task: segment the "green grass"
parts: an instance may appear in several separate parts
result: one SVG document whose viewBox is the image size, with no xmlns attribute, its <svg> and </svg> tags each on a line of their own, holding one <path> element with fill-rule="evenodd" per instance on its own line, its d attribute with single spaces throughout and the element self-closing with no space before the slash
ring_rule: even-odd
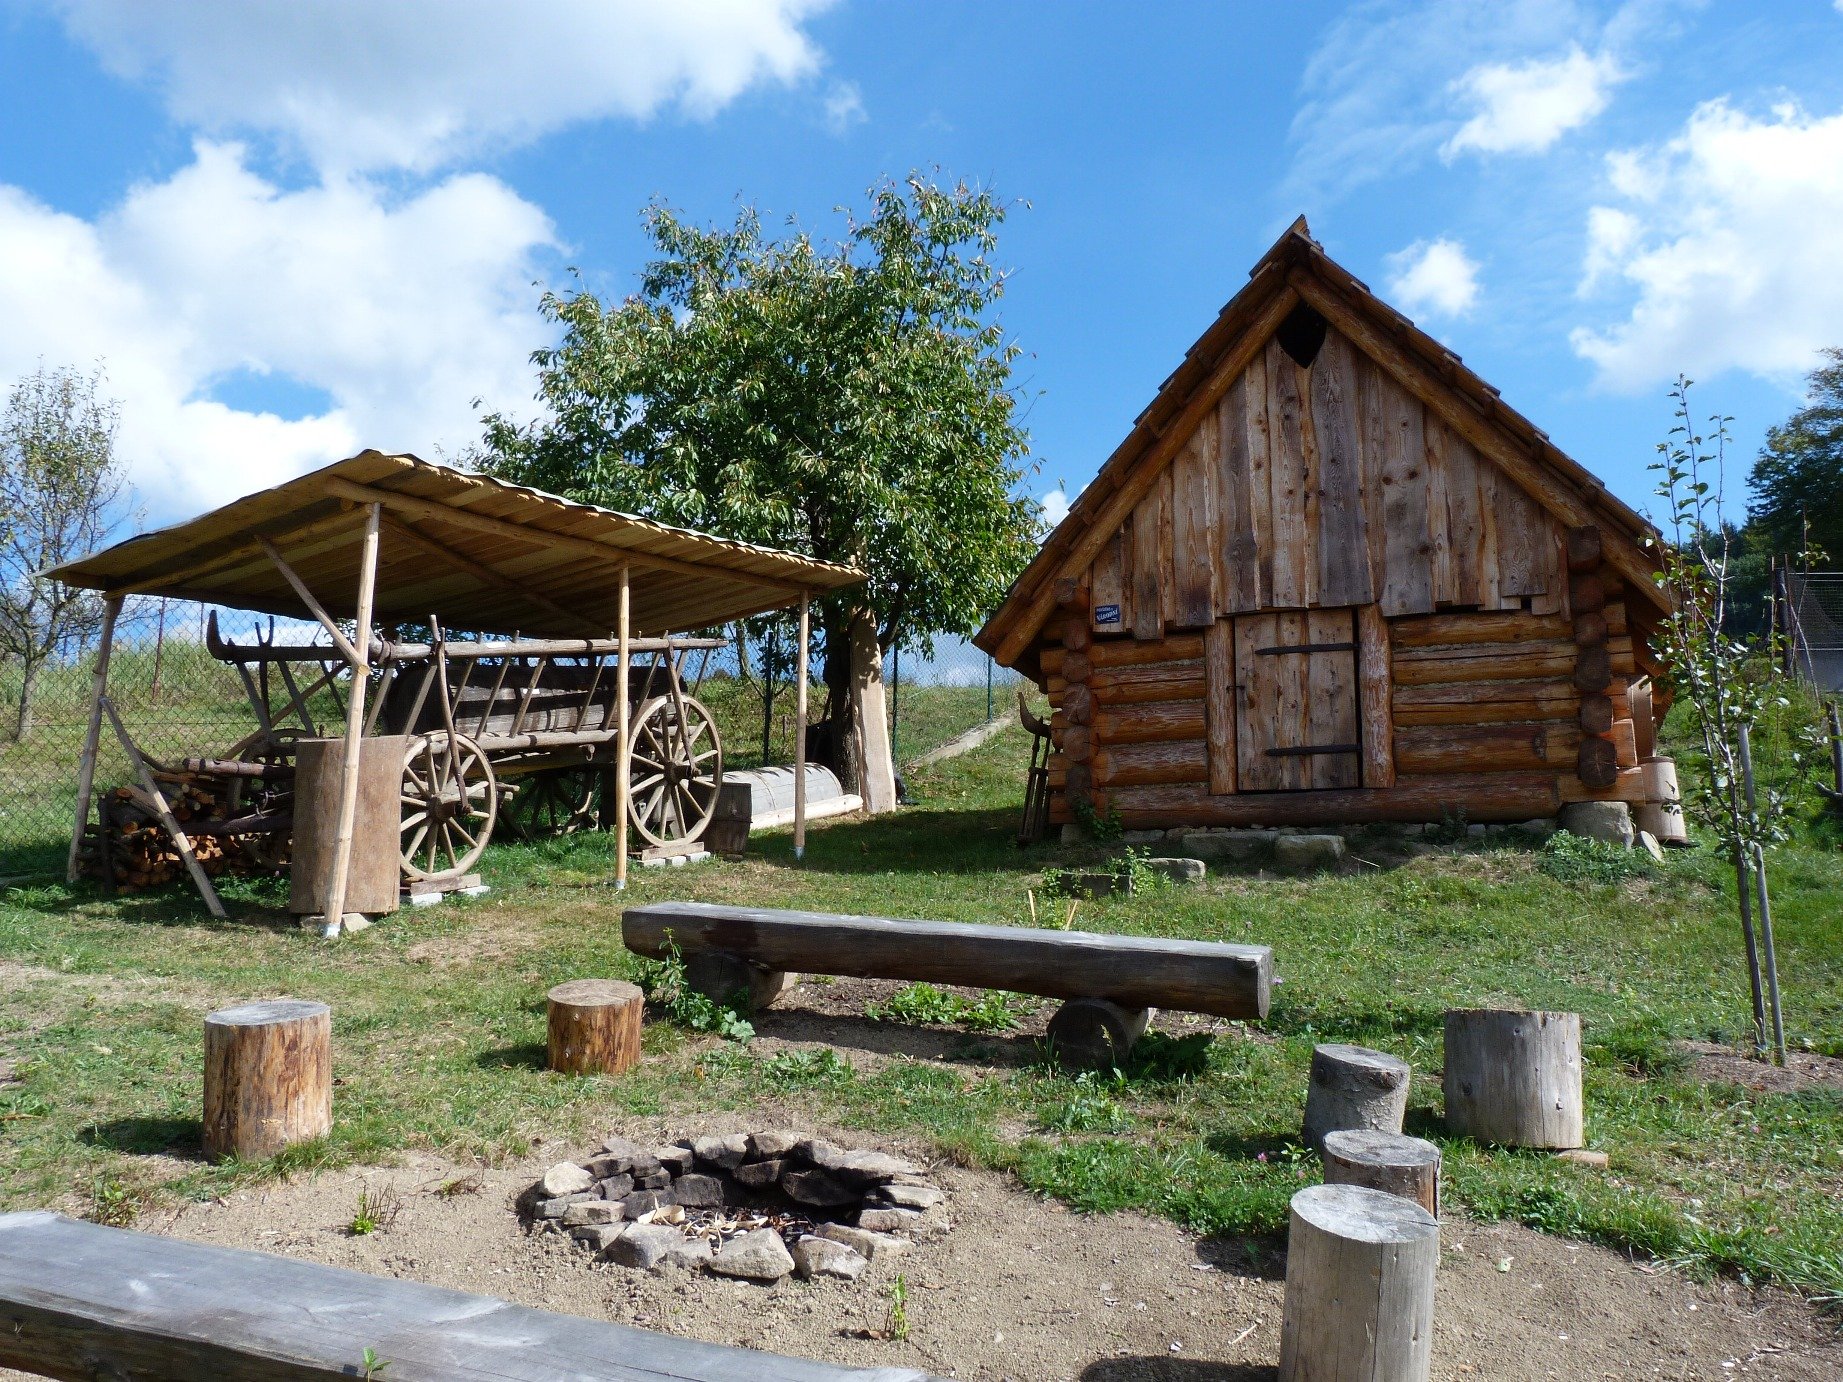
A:
<svg viewBox="0 0 1843 1382">
<path fill-rule="evenodd" d="M 953 1061 L 873 1063 L 856 1054 L 852 1023 L 841 1020 L 834 1050 L 772 1053 L 659 1022 L 648 1027 L 644 1065 L 632 1077 L 573 1079 L 543 1071 L 543 991 L 563 978 L 636 972 L 618 937 L 620 903 L 675 897 L 1021 925 L 1042 869 L 1093 862 L 1094 848 L 1013 846 L 1026 744 L 1015 728 L 977 752 L 912 777 L 920 805 L 890 818 L 818 825 L 798 866 L 785 831 L 762 838 L 747 863 L 645 872 L 617 899 L 606 839 L 585 835 L 491 851 L 488 898 L 408 913 L 331 946 L 295 931 L 208 922 L 185 894 L 104 901 L 54 888 L 9 894 L 0 909 L 0 1053 L 16 1059 L 18 1082 L 0 1087 L 0 1208 L 75 1199 L 106 1215 L 147 1199 L 212 1195 L 238 1183 L 430 1149 L 458 1158 L 518 1158 L 540 1137 L 598 1133 L 623 1112 L 694 1120 L 705 1110 L 746 1108 L 766 1091 L 819 1119 L 877 1135 L 905 1129 L 961 1161 L 1013 1171 L 1025 1186 L 1085 1210 L 1144 1208 L 1202 1232 L 1270 1241 L 1284 1232 L 1289 1195 L 1318 1172 L 1296 1141 L 1311 1049 L 1318 1040 L 1354 1041 L 1399 1053 L 1417 1068 L 1408 1128 L 1444 1145 L 1452 1208 L 1829 1296 L 1843 1294 L 1843 1097 L 1827 1089 L 1777 1095 L 1695 1080 L 1676 1043 L 1743 1040 L 1750 1013 L 1728 869 L 1708 851 L 1688 850 L 1634 878 L 1552 867 L 1556 853 L 1488 838 L 1386 868 L 1298 881 L 1215 875 L 1201 886 L 1085 903 L 1078 924 L 1086 929 L 1271 943 L 1282 980 L 1269 1023 L 1210 1040 L 1168 1013 L 1118 1080 L 1071 1079 L 1038 1060 L 995 1064 L 993 1050 L 1024 1048 L 1017 1033 L 978 1025 L 921 993 L 883 1019 L 960 1022 Z M 1604 1173 L 1445 1136 L 1437 1080 L 1444 1009 L 1500 1002 L 1573 1010 L 1585 1015 L 1589 1143 L 1612 1156 Z M 266 1165 L 209 1166 L 198 1159 L 199 1021 L 209 1008 L 278 992 L 327 1000 L 335 1011 L 335 1131 Z M 1819 831 L 1772 859 L 1788 1026 L 1796 1044 L 1843 1050 L 1843 863 Z M 276 885 L 236 885 L 232 911 L 273 909 Z"/>
</svg>

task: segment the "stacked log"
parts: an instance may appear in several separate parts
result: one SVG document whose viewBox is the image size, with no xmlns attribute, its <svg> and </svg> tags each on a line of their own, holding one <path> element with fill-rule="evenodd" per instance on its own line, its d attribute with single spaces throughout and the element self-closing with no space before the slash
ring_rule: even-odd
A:
<svg viewBox="0 0 1843 1382">
<path fill-rule="evenodd" d="M 1105 810 L 1105 796 L 1097 791 L 1092 765 L 1094 745 L 1093 723 L 1098 706 L 1089 682 L 1094 665 L 1090 655 L 1094 651 L 1089 623 L 1090 596 L 1086 584 L 1067 580 L 1057 583 L 1056 598 L 1061 615 L 1061 648 L 1056 651 L 1056 679 L 1062 684 L 1052 689 L 1052 736 L 1057 755 L 1052 759 L 1050 786 L 1058 795 L 1052 805 L 1051 820 L 1066 821 L 1074 817 L 1069 798 L 1085 798 L 1097 810 Z"/>
<path fill-rule="evenodd" d="M 153 774 L 205 873 L 211 877 L 275 872 L 286 867 L 287 817 L 272 817 L 259 822 L 247 801 L 237 806 L 230 779 L 272 774 L 278 770 L 254 764 L 216 764 L 209 760 L 188 760 L 180 770 L 156 769 Z M 98 798 L 98 823 L 87 827 L 79 855 L 80 870 L 112 890 L 132 894 L 184 882 L 184 863 L 151 798 L 140 787 L 120 786 Z M 282 831 L 272 839 L 268 831 L 278 825 Z"/>
</svg>

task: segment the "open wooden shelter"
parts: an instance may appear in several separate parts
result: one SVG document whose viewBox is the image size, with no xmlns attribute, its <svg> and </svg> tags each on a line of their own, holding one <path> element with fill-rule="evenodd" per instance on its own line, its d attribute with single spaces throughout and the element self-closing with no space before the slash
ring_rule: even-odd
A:
<svg viewBox="0 0 1843 1382">
<path fill-rule="evenodd" d="M 1327 256 L 1300 219 L 1281 237 L 1171 376 L 973 641 L 1038 682 L 1053 704 L 1049 820 L 1067 822 L 1091 807 L 1134 827 L 1442 820 L 1505 821 L 1552 816 L 1569 800 L 1661 801 L 1669 790 L 1655 753 L 1654 632 L 1667 612 L 1647 524 L 1459 361 Z"/>
<path fill-rule="evenodd" d="M 303 721 L 316 688 L 345 684 L 337 815 L 320 896 L 333 931 L 344 914 L 354 837 L 361 742 L 380 727 L 412 737 L 432 766 L 406 768 L 405 803 L 415 788 L 444 822 L 470 810 L 470 780 L 498 794 L 486 748 L 507 755 L 515 772 L 549 767 L 565 751 L 607 763 L 617 778 L 617 877 L 626 878 L 633 759 L 645 724 L 630 725 L 631 675 L 637 654 L 653 657 L 639 692 L 657 713 L 658 744 L 698 760 L 679 668 L 686 653 L 718 644 L 671 634 L 796 605 L 802 610 L 795 712 L 804 718 L 809 597 L 863 580 L 854 569 L 667 525 L 401 455 L 367 451 L 172 527 L 133 538 L 45 574 L 107 596 L 70 856 L 73 877 L 90 810 L 100 726 L 107 717 L 213 910 L 217 900 L 106 692 L 116 615 L 128 595 L 164 596 L 317 621 L 327 642 L 300 646 L 213 643 L 213 653 L 238 665 L 262 724 L 242 747 L 245 766 L 221 765 L 251 778 L 293 768 L 272 761 L 284 747 L 274 704 Z M 804 835 L 804 736 L 796 735 L 796 848 Z M 394 642 L 377 631 L 399 623 L 429 625 L 432 643 Z M 681 789 L 687 772 L 658 752 L 661 794 Z M 296 684 L 289 663 L 318 668 L 320 678 Z M 419 691 L 396 675 L 412 662 L 421 670 Z M 489 669 L 469 691 L 469 671 L 450 675 L 452 665 Z M 566 663 L 561 684 L 541 684 L 542 671 Z M 501 637 L 449 642 L 453 631 Z"/>
</svg>

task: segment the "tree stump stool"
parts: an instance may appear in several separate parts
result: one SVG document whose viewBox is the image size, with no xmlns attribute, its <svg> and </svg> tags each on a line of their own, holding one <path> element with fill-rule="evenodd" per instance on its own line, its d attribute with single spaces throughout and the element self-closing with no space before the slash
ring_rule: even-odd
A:
<svg viewBox="0 0 1843 1382">
<path fill-rule="evenodd" d="M 570 1074 L 621 1074 L 640 1062 L 644 996 L 637 985 L 615 980 L 581 979 L 557 985 L 547 993 L 548 1068 Z"/>
<path fill-rule="evenodd" d="M 1416 1202 L 1438 1220 L 1441 1150 L 1430 1141 L 1400 1134 L 1365 1130 L 1347 1129 L 1326 1133 L 1321 1147 L 1326 1184 L 1352 1184 L 1391 1193 Z"/>
<path fill-rule="evenodd" d="M 1151 1017 L 1151 1009 L 1126 1009 L 1108 1000 L 1085 998 L 1067 1001 L 1047 1023 L 1046 1042 L 1056 1062 L 1073 1068 L 1106 1071 L 1122 1067 L 1135 1043 L 1145 1033 Z"/>
<path fill-rule="evenodd" d="M 1435 1273 L 1439 1256 L 1439 1228 L 1433 1216 L 1413 1201 L 1366 1187 L 1342 1184 L 1307 1187 L 1292 1197 L 1278 1382 L 1425 1382 L 1430 1372 Z"/>
<path fill-rule="evenodd" d="M 1559 1150 L 1579 1148 L 1584 1141 L 1584 1108 L 1580 1050 L 1581 1018 L 1575 1013 L 1503 1010 L 1456 1010 L 1446 1013 L 1444 1087 L 1448 1128 L 1484 1143 Z"/>
<path fill-rule="evenodd" d="M 1315 1150 L 1320 1148 L 1325 1135 L 1334 1130 L 1356 1129 L 1400 1133 L 1408 1099 L 1411 1070 L 1405 1061 L 1386 1053 L 1347 1044 L 1321 1044 L 1314 1048 L 1301 1138 Z"/>
<path fill-rule="evenodd" d="M 327 1134 L 331 1128 L 330 1009 L 325 1003 L 278 998 L 209 1013 L 204 1024 L 203 1146 L 210 1159 L 268 1157 L 292 1144 Z"/>
</svg>

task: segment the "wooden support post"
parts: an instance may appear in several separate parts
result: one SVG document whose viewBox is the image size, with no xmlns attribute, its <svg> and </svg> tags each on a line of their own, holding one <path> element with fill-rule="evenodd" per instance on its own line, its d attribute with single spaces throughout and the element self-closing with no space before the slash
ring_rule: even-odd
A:
<svg viewBox="0 0 1843 1382">
<path fill-rule="evenodd" d="M 644 1005 L 642 989 L 633 984 L 614 980 L 580 979 L 554 986 L 547 994 L 547 1049 L 549 1069 L 571 1074 L 622 1073 L 639 1064 Z"/>
<path fill-rule="evenodd" d="M 106 695 L 100 698 L 99 703 L 123 749 L 153 804 L 166 830 L 212 916 L 223 920 L 227 915 L 214 887 L 197 859 L 187 835 L 174 815 L 166 798 L 152 774 L 143 756 L 128 734 L 113 704 Z"/>
<path fill-rule="evenodd" d="M 1445 1095 L 1447 1124 L 1452 1131 L 1485 1143 L 1555 1149 L 1575 1149 L 1583 1144 L 1584 1124 L 1579 1015 L 1574 1013 L 1502 1010 L 1452 1010 L 1445 1014 Z"/>
<path fill-rule="evenodd" d="M 1424 1208 L 1399 1196 L 1355 1185 L 1316 1185 L 1292 1196 L 1278 1382 L 1425 1382 L 1430 1375 L 1435 1274 L 1440 1251 L 1438 1222 Z"/>
<path fill-rule="evenodd" d="M 112 594 L 106 599 L 93 675 L 89 718 L 79 766 L 78 789 L 73 832 L 67 858 L 66 882 L 74 883 L 78 875 L 78 854 L 87 824 L 92 795 L 109 665 L 112 653 L 115 626 L 123 601 L 121 596 Z"/>
<path fill-rule="evenodd" d="M 360 762 L 372 614 L 379 543 L 381 508 L 375 502 L 368 508 L 361 552 L 354 639 L 345 643 L 352 677 L 348 700 L 342 757 L 338 825 L 328 866 L 323 933 L 329 939 L 341 933 L 358 799 Z"/>
<path fill-rule="evenodd" d="M 272 1156 L 293 1143 L 325 1135 L 331 1128 L 330 1010 L 325 1003 L 282 999 L 244 1005 L 211 1013 L 205 1020 L 204 1047 L 203 1138 L 206 1154 L 216 1161 L 233 1156 L 246 1159 Z"/>
<path fill-rule="evenodd" d="M 853 619 L 850 636 L 851 691 L 859 737 L 863 800 L 867 811 L 874 815 L 897 809 L 896 780 L 890 742 L 882 672 L 882 656 L 875 619 L 868 611 L 860 611 Z"/>
<path fill-rule="evenodd" d="M 1047 1024 L 1046 1044 L 1057 1063 L 1070 1068 L 1105 1071 L 1123 1068 L 1131 1050 L 1148 1026 L 1152 1011 L 1147 1008 L 1128 1009 L 1104 999 L 1078 998 L 1065 1003 Z"/>
<path fill-rule="evenodd" d="M 808 708 L 809 647 L 810 639 L 810 596 L 803 590 L 800 598 L 799 635 L 796 659 L 794 825 L 794 852 L 796 861 L 803 860 L 806 837 L 806 815 L 807 795 L 806 772 L 806 723 Z"/>
<path fill-rule="evenodd" d="M 323 627 L 339 652 L 349 665 L 356 667 L 368 663 L 368 657 L 362 656 L 352 642 L 348 640 L 305 583 L 286 561 L 278 549 L 266 538 L 259 535 L 256 541 L 271 562 L 281 573 L 312 615 Z M 361 638 L 360 646 L 369 645 L 368 629 Z"/>
<path fill-rule="evenodd" d="M 631 762 L 633 747 L 630 741 L 630 677 L 632 653 L 630 627 L 630 565 L 623 563 L 620 573 L 617 637 L 617 716 L 620 751 L 616 775 L 616 888 L 621 891 L 627 886 L 629 863 L 629 819 L 631 799 Z"/>
<path fill-rule="evenodd" d="M 1326 1184 L 1355 1184 L 1397 1195 L 1416 1202 L 1438 1219 L 1441 1149 L 1427 1140 L 1394 1133 L 1350 1129 L 1331 1132 L 1323 1140 L 1322 1153 Z"/>
<path fill-rule="evenodd" d="M 1411 1070 L 1406 1062 L 1392 1055 L 1348 1044 L 1320 1044 L 1313 1051 L 1301 1140 L 1317 1150 L 1328 1132 L 1355 1129 L 1400 1133 L 1409 1092 Z"/>
<path fill-rule="evenodd" d="M 698 951 L 684 957 L 686 983 L 690 988 L 718 1003 L 731 1003 L 741 999 L 750 1012 L 769 1008 L 800 982 L 800 973 L 762 967 L 733 954 L 721 951 Z"/>
</svg>

